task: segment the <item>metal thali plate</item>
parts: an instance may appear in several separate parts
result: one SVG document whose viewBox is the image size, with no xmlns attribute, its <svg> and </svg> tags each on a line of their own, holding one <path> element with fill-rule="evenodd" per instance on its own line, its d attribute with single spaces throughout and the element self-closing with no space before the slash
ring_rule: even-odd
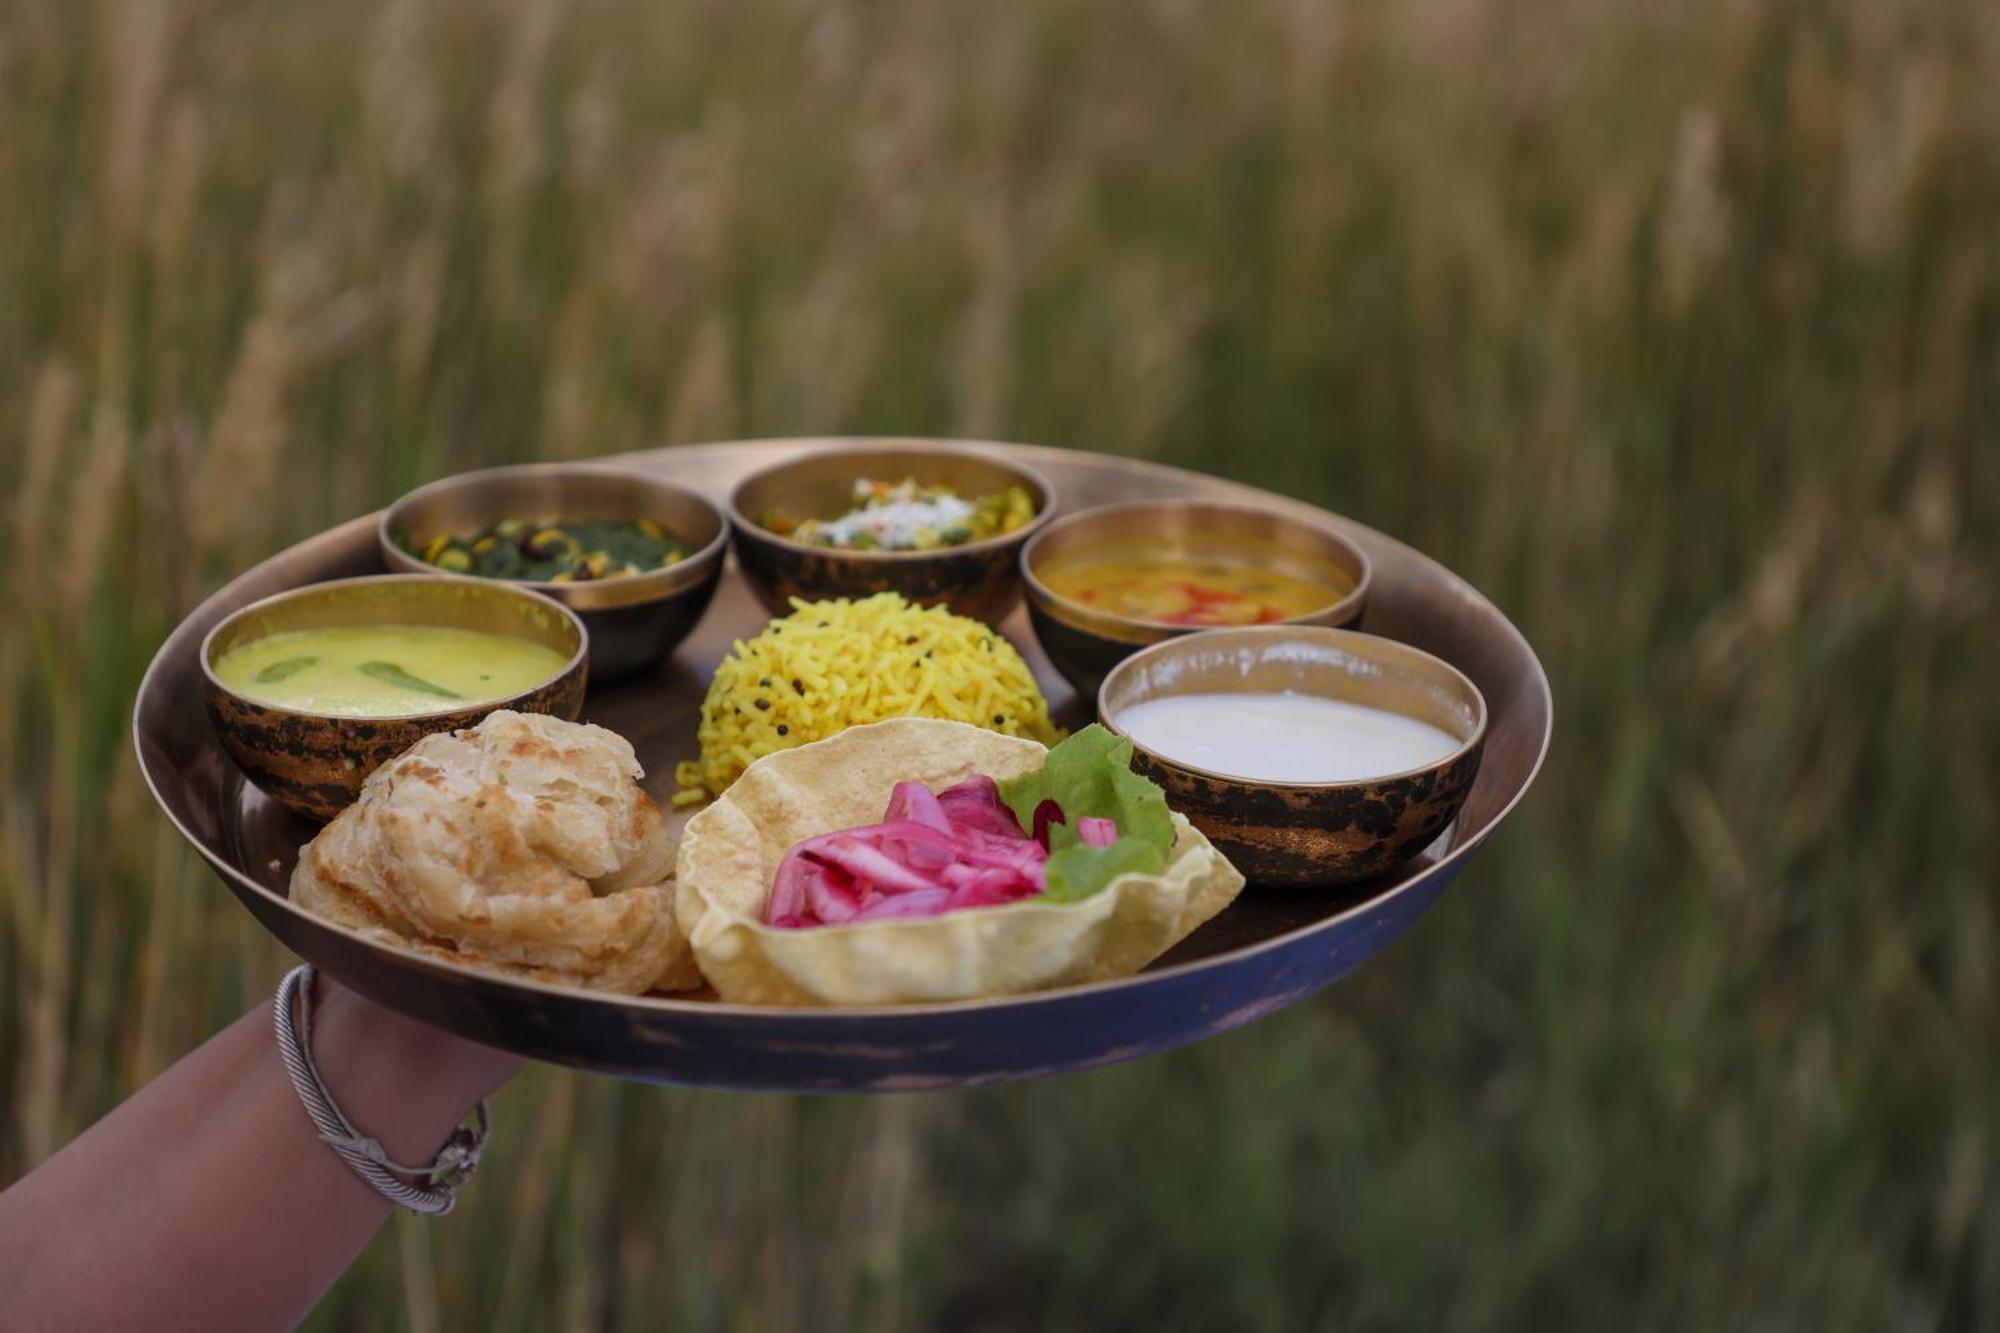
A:
<svg viewBox="0 0 2000 1333">
<path fill-rule="evenodd" d="M 1144 972 L 1130 978 L 997 999 L 868 1009 L 785 1009 L 729 1005 L 698 996 L 611 996 L 508 978 L 400 951 L 357 936 L 290 905 L 284 891 L 298 850 L 315 828 L 266 800 L 221 750 L 199 706 L 198 644 L 211 626 L 250 601 L 308 583 L 381 571 L 372 515 L 349 522 L 273 556 L 209 597 L 166 639 L 141 683 L 133 727 L 146 781 L 168 816 L 259 921 L 293 951 L 377 1001 L 468 1038 L 563 1065 L 631 1079 L 742 1089 L 898 1091 L 979 1084 L 1093 1067 L 1169 1049 L 1271 1013 L 1334 981 L 1383 949 L 1431 905 L 1532 783 L 1551 737 L 1552 703 L 1545 673 L 1525 638 L 1479 592 L 1432 560 L 1369 528 L 1268 492 L 1157 464 L 1036 446 L 979 445 L 1030 464 L 1052 480 L 1063 512 L 1123 499 L 1190 497 L 1259 503 L 1330 521 L 1368 550 L 1375 571 L 1365 628 L 1433 652 L 1465 671 L 1486 695 L 1491 719 L 1483 766 L 1459 819 L 1437 846 L 1394 876 L 1352 889 L 1318 892 L 1248 887 L 1233 905 Z M 662 805 L 672 795 L 674 762 L 695 754 L 696 714 L 709 677 L 734 640 L 756 633 L 767 617 L 732 566 L 703 623 L 666 665 L 648 676 L 590 692 L 584 716 L 630 738 Z M 742 475 L 831 441 L 775 440 L 673 447 L 618 459 L 698 488 L 719 502 Z M 1091 710 L 1051 668 L 1019 610 L 1000 627 L 1027 659 L 1061 724 L 1088 722 Z"/>
</svg>

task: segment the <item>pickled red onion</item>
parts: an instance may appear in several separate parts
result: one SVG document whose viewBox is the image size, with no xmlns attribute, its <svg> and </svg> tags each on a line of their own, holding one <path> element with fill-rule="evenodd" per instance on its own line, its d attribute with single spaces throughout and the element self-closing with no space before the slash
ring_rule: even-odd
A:
<svg viewBox="0 0 2000 1333">
<path fill-rule="evenodd" d="M 1118 833 L 1115 822 L 1110 819 L 1086 816 L 1077 820 L 1077 831 L 1080 842 L 1087 846 L 1098 847 L 1108 847 L 1117 841 Z"/>
<path fill-rule="evenodd" d="M 975 776 L 935 794 L 918 782 L 901 782 L 894 788 L 882 823 L 827 833 L 801 841 L 789 850 L 777 869 L 765 917 L 767 925 L 789 928 L 926 917 L 966 908 L 994 906 L 1040 895 L 1046 891 L 1044 842 L 1024 833 L 989 777 Z M 1079 837 L 1094 846 L 1108 845 L 1118 834 L 1111 820 L 1085 818 L 1078 821 Z M 1051 822 L 1063 822 L 1062 810 L 1051 801 L 1035 813 L 1038 834 Z"/>
</svg>

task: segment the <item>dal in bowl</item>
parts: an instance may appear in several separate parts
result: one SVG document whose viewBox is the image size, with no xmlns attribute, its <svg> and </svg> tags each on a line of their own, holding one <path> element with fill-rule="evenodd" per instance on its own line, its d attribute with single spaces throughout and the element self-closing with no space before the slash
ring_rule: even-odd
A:
<svg viewBox="0 0 2000 1333">
<path fill-rule="evenodd" d="M 1370 579 L 1370 565 L 1363 550 L 1331 527 L 1270 510 L 1212 502 L 1161 500 L 1104 506 L 1057 519 L 1028 542 L 1021 555 L 1031 621 L 1042 646 L 1059 671 L 1085 696 L 1094 695 L 1107 672 L 1143 647 L 1200 630 L 1276 623 L 1353 626 L 1363 615 Z"/>
</svg>

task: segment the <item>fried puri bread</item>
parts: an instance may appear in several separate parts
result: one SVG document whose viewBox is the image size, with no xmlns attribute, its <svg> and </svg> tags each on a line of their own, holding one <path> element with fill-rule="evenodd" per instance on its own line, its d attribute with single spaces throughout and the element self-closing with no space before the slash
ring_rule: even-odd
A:
<svg viewBox="0 0 2000 1333">
<path fill-rule="evenodd" d="M 473 728 L 425 738 L 369 776 L 358 798 L 303 849 L 289 889 L 293 902 L 363 934 L 430 956 L 538 980 L 618 993 L 688 989 L 702 983 L 676 919 L 671 881 L 675 847 L 659 808 L 637 783 L 643 772 L 628 741 L 608 730 L 545 716 L 498 711 Z"/>
</svg>

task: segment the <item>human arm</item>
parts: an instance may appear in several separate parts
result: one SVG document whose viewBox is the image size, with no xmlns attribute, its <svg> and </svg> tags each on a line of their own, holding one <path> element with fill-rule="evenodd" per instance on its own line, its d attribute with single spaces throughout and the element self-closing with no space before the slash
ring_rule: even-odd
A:
<svg viewBox="0 0 2000 1333">
<path fill-rule="evenodd" d="M 280 1062 L 268 1003 L 246 1015 L 169 1069 L 0 1196 L 0 1268 L 9 1275 L 8 1316 L 26 1327 L 279 1328 L 295 1325 L 367 1244 L 391 1207 L 318 1139 Z M 462 1040 L 398 1015 L 321 976 L 314 1006 L 313 1051 L 319 1070 L 351 1120 L 399 1161 L 429 1161 L 475 1102 L 504 1083 L 521 1064 L 517 1057 Z"/>
</svg>

